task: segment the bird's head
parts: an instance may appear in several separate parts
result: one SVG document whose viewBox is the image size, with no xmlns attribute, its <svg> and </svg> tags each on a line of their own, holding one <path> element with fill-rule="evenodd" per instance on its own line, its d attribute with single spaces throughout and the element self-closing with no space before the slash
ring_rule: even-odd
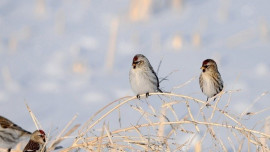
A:
<svg viewBox="0 0 270 152">
<path fill-rule="evenodd" d="M 202 72 L 211 71 L 213 70 L 217 70 L 217 65 L 215 61 L 211 59 L 207 59 L 205 60 L 204 60 L 200 69 L 202 69 Z"/>
<path fill-rule="evenodd" d="M 149 62 L 147 58 L 143 55 L 142 54 L 138 54 L 134 56 L 132 64 L 133 69 L 139 68 L 144 66 Z"/>
<path fill-rule="evenodd" d="M 39 143 L 43 143 L 42 144 L 46 142 L 46 135 L 44 131 L 42 130 L 37 130 L 32 134 L 31 139 L 32 140 Z"/>
</svg>

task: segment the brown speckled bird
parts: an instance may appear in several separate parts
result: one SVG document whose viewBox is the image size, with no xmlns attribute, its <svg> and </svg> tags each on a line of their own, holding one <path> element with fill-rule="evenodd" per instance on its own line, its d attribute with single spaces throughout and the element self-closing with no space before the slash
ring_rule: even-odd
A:
<svg viewBox="0 0 270 152">
<path fill-rule="evenodd" d="M 207 59 L 203 61 L 201 69 L 202 69 L 201 76 L 200 74 L 199 81 L 200 87 L 202 91 L 207 97 L 207 102 L 208 100 L 208 99 L 213 97 L 219 93 L 223 90 L 223 81 L 219 72 L 218 69 L 217 65 L 215 61 L 211 59 Z"/>
<path fill-rule="evenodd" d="M 23 129 L 19 126 L 14 123 L 6 118 L 2 116 L 0 116 L 0 147 L 3 148 L 7 148 L 9 152 L 13 148 L 24 138 L 30 137 L 31 133 Z"/>
<path fill-rule="evenodd" d="M 36 130 L 31 136 L 31 137 L 28 143 L 25 147 L 23 151 L 24 152 L 46 152 L 45 141 L 46 143 L 46 136 L 44 131 L 42 130 Z"/>
</svg>

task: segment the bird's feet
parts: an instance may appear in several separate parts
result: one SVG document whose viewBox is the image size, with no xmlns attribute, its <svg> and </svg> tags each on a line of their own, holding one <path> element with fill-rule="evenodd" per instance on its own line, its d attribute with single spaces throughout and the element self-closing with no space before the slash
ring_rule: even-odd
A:
<svg viewBox="0 0 270 152">
<path fill-rule="evenodd" d="M 136 95 L 137 99 L 141 100 L 140 99 L 140 95 L 138 94 Z M 148 91 L 146 94 L 146 99 L 149 95 L 150 96 Z"/>
<path fill-rule="evenodd" d="M 150 96 L 148 91 L 146 94 L 146 99 L 149 95 Z"/>
<path fill-rule="evenodd" d="M 208 100 L 209 98 L 207 96 L 206 105 L 207 108 L 212 105 L 209 103 L 208 104 Z"/>
</svg>

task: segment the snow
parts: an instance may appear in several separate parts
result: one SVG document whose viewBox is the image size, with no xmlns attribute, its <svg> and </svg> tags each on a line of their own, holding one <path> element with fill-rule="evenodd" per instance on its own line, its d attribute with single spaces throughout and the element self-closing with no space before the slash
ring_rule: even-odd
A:
<svg viewBox="0 0 270 152">
<path fill-rule="evenodd" d="M 142 53 L 148 58 L 156 71 L 160 60 L 163 59 L 159 74 L 162 78 L 174 70 L 178 71 L 160 84 L 162 89 L 167 90 L 184 83 L 195 76 L 199 76 L 201 63 L 205 58 L 212 58 L 216 60 L 227 90 L 236 89 L 241 89 L 241 91 L 233 94 L 230 110 L 235 113 L 240 113 L 258 97 L 264 92 L 270 90 L 270 59 L 270 25 L 269 0 L 256 1 L 252 0 L 236 0 L 226 2 L 222 0 L 207 0 L 203 1 L 193 0 L 183 0 L 183 6 L 181 10 L 173 10 L 169 4 L 161 0 L 153 2 L 155 7 L 150 14 L 148 19 L 134 22 L 129 19 L 130 1 L 121 1 L 89 0 L 77 1 L 73 0 L 65 1 L 40 1 L 2 0 L 0 6 L 0 114 L 15 122 L 27 130 L 34 131 L 35 127 L 25 106 L 26 102 L 35 114 L 45 130 L 64 127 L 75 114 L 80 114 L 75 123 L 83 123 L 99 109 L 111 102 L 121 97 L 134 95 L 131 90 L 129 83 L 128 75 L 132 59 L 135 54 Z M 112 23 L 116 18 L 120 22 L 117 34 L 113 71 L 106 71 L 106 57 L 109 47 L 111 28 Z M 182 88 L 176 90 L 176 93 L 191 95 L 200 99 L 207 99 L 200 91 L 198 80 L 196 79 Z M 265 95 L 253 109 L 258 111 L 270 106 L 269 95 Z M 270 114 L 267 110 L 257 118 L 261 119 Z M 114 121 L 110 121 L 110 125 L 116 125 Z M 199 45 L 195 45 L 196 41 L 200 41 Z M 227 95 L 223 98 L 226 102 Z"/>
<path fill-rule="evenodd" d="M 265 65 L 267 64 L 260 63 L 256 65 L 258 66 L 254 67 L 257 69 L 255 70 L 257 75 L 259 76 L 257 77 L 267 77 L 268 76 L 269 78 L 269 66 Z"/>
</svg>

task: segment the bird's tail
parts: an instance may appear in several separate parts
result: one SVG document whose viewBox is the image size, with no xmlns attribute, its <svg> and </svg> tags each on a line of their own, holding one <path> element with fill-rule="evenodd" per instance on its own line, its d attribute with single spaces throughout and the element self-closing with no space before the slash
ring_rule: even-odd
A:
<svg viewBox="0 0 270 152">
<path fill-rule="evenodd" d="M 163 91 L 159 88 L 157 88 L 157 92 L 164 93 L 171 93 L 171 92 L 164 90 Z"/>
<path fill-rule="evenodd" d="M 157 91 L 161 93 L 163 93 L 163 91 L 159 88 L 157 88 Z"/>
</svg>

